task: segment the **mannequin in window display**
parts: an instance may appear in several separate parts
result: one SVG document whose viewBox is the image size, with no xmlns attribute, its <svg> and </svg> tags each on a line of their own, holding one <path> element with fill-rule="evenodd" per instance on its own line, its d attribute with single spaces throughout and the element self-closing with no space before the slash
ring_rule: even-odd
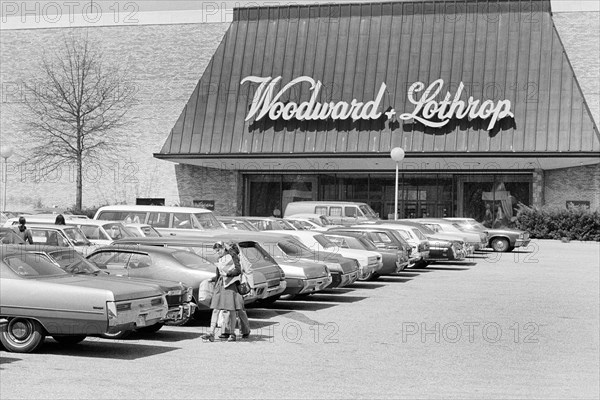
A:
<svg viewBox="0 0 600 400">
<path fill-rule="evenodd" d="M 494 219 L 490 204 L 486 202 L 485 207 L 486 208 L 484 218 L 482 224 L 486 227 L 491 228 Z"/>
<path fill-rule="evenodd" d="M 507 219 L 503 211 L 502 212 L 502 207 L 500 204 L 497 208 L 496 217 L 493 224 L 493 228 L 496 228 L 503 227 L 507 226 Z"/>
</svg>

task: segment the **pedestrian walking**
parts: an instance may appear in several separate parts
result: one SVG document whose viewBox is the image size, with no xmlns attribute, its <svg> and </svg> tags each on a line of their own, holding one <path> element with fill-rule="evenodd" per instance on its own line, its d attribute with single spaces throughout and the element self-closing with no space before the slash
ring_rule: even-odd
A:
<svg viewBox="0 0 600 400">
<path fill-rule="evenodd" d="M 19 220 L 18 232 L 17 232 L 19 235 L 26 243 L 33 244 L 33 238 L 31 232 L 26 226 L 26 220 L 24 217 L 20 217 Z"/>
<path fill-rule="evenodd" d="M 226 339 L 231 342 L 236 341 L 235 328 L 235 323 L 238 311 L 243 309 L 244 305 L 243 297 L 239 293 L 237 287 L 241 277 L 241 269 L 235 265 L 233 258 L 227 251 L 224 242 L 220 241 L 213 244 L 213 249 L 218 252 L 219 258 L 217 262 L 216 275 L 212 279 L 215 283 L 215 287 L 213 296 L 210 307 L 213 311 L 211 319 L 210 332 L 203 338 L 212 342 L 215 338 L 215 334 L 220 312 L 223 318 L 222 327 L 222 332 L 219 338 Z"/>
</svg>

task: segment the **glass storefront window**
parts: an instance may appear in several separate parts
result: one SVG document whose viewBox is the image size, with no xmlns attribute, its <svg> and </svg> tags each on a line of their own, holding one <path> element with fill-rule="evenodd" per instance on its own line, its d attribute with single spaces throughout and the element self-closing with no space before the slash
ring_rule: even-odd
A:
<svg viewBox="0 0 600 400">
<path fill-rule="evenodd" d="M 463 193 L 462 197 L 463 217 L 474 218 L 488 228 L 513 227 L 515 222 L 519 204 L 530 205 L 532 177 L 528 175 L 498 175 L 461 177 L 459 184 Z"/>
</svg>

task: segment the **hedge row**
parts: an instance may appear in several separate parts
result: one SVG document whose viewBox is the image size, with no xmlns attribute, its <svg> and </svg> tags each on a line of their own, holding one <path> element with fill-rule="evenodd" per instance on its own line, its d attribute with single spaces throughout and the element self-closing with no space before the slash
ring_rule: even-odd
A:
<svg viewBox="0 0 600 400">
<path fill-rule="evenodd" d="M 528 231 L 532 238 L 545 239 L 561 239 L 566 238 L 570 240 L 595 241 L 600 241 L 600 214 L 598 211 L 592 212 L 584 208 L 576 207 L 565 209 L 540 209 L 521 206 L 517 215 L 517 228 Z"/>
</svg>

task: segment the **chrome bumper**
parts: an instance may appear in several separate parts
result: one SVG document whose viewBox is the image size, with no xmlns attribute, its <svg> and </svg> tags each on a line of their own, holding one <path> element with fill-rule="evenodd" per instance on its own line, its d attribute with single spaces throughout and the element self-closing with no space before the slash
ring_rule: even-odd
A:
<svg viewBox="0 0 600 400">
<path fill-rule="evenodd" d="M 329 273 L 329 275 L 325 277 L 305 280 L 303 283 L 303 287 L 298 294 L 302 294 L 316 292 L 324 289 L 332 283 L 332 277 Z"/>
</svg>

